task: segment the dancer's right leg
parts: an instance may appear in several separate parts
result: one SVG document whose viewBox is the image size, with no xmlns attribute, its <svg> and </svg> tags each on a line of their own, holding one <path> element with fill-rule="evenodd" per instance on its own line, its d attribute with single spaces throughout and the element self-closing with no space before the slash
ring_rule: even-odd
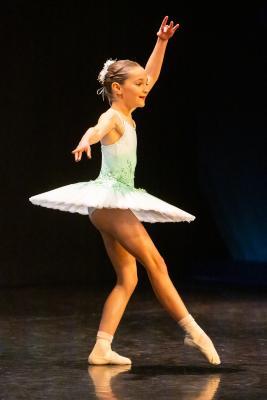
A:
<svg viewBox="0 0 267 400">
<path fill-rule="evenodd" d="M 189 316 L 189 312 L 175 288 L 169 276 L 166 264 L 163 258 L 158 251 L 143 225 L 133 213 L 128 209 L 104 209 L 95 210 L 91 218 L 93 225 L 98 229 L 110 235 L 115 239 L 133 256 L 145 267 L 147 273 L 153 289 L 157 298 L 173 319 L 188 333 L 194 333 L 191 337 L 192 341 L 185 340 L 185 344 L 193 346 L 199 349 L 211 363 L 216 364 L 220 363 L 219 357 L 212 343 L 209 338 L 205 333 L 196 323 L 188 322 Z M 195 343 L 196 338 L 202 334 L 202 338 Z M 187 324 L 183 323 L 187 320 Z"/>
<path fill-rule="evenodd" d="M 132 363 L 130 359 L 122 356 L 111 350 L 111 345 L 115 332 L 124 312 L 128 302 L 136 286 L 138 281 L 136 261 L 134 257 L 126 250 L 110 235 L 100 230 L 104 243 L 105 247 L 116 274 L 117 278 L 116 284 L 106 300 L 103 309 L 99 329 L 97 333 L 96 343 L 88 358 L 88 362 L 91 364 L 127 364 Z"/>
<path fill-rule="evenodd" d="M 101 320 L 99 326 L 99 330 L 107 332 L 112 335 L 114 335 L 122 317 L 129 300 L 136 287 L 138 280 L 136 260 L 121 244 L 110 235 L 104 232 L 100 231 L 105 247 L 105 248 L 116 274 L 117 280 L 115 285 L 105 302 L 103 309 Z"/>
</svg>

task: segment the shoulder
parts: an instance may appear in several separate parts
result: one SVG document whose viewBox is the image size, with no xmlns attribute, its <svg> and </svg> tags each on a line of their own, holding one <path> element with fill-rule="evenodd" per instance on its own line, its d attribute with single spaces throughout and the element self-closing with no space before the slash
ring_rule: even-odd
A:
<svg viewBox="0 0 267 400">
<path fill-rule="evenodd" d="M 116 110 L 110 108 L 100 115 L 98 122 L 103 123 L 107 123 L 112 126 L 113 129 L 116 129 L 120 131 L 121 133 L 124 130 L 122 121 Z"/>
</svg>

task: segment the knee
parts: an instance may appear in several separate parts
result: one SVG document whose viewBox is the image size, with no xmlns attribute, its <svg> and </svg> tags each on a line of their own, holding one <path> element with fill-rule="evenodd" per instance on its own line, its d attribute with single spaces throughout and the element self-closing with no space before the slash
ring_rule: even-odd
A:
<svg viewBox="0 0 267 400">
<path fill-rule="evenodd" d="M 135 289 L 138 283 L 138 277 L 137 275 L 129 274 L 128 275 L 121 277 L 120 276 L 117 280 L 117 285 L 121 286 L 124 290 L 127 295 L 130 296 L 132 296 L 131 295 Z"/>
<path fill-rule="evenodd" d="M 147 272 L 150 275 L 164 275 L 168 274 L 168 271 L 167 266 L 163 257 L 158 253 L 159 254 L 154 255 L 151 257 L 150 257 L 148 262 L 146 266 Z"/>
</svg>

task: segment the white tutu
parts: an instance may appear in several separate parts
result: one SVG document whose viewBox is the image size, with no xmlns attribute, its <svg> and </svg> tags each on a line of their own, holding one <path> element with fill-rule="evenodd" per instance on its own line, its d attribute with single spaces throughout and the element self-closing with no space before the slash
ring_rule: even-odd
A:
<svg viewBox="0 0 267 400">
<path fill-rule="evenodd" d="M 113 208 L 130 209 L 140 221 L 149 222 L 176 222 L 185 221 L 189 222 L 195 220 L 194 216 L 154 196 L 150 194 L 144 189 L 132 188 L 127 185 L 119 184 L 115 181 L 110 180 L 102 185 L 99 180 L 92 180 L 87 182 L 80 182 L 61 187 L 29 198 L 32 204 L 73 213 L 78 213 L 84 215 L 88 215 L 88 208 Z"/>
</svg>

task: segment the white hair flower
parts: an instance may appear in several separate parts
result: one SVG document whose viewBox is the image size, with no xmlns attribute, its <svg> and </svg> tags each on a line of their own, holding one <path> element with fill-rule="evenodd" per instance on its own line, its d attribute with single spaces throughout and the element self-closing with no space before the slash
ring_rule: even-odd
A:
<svg viewBox="0 0 267 400">
<path fill-rule="evenodd" d="M 118 60 L 114 59 L 116 60 L 108 59 L 104 64 L 103 68 L 100 72 L 98 76 L 98 80 L 103 86 L 105 78 L 105 77 L 107 73 L 108 67 L 112 64 Z"/>
</svg>

